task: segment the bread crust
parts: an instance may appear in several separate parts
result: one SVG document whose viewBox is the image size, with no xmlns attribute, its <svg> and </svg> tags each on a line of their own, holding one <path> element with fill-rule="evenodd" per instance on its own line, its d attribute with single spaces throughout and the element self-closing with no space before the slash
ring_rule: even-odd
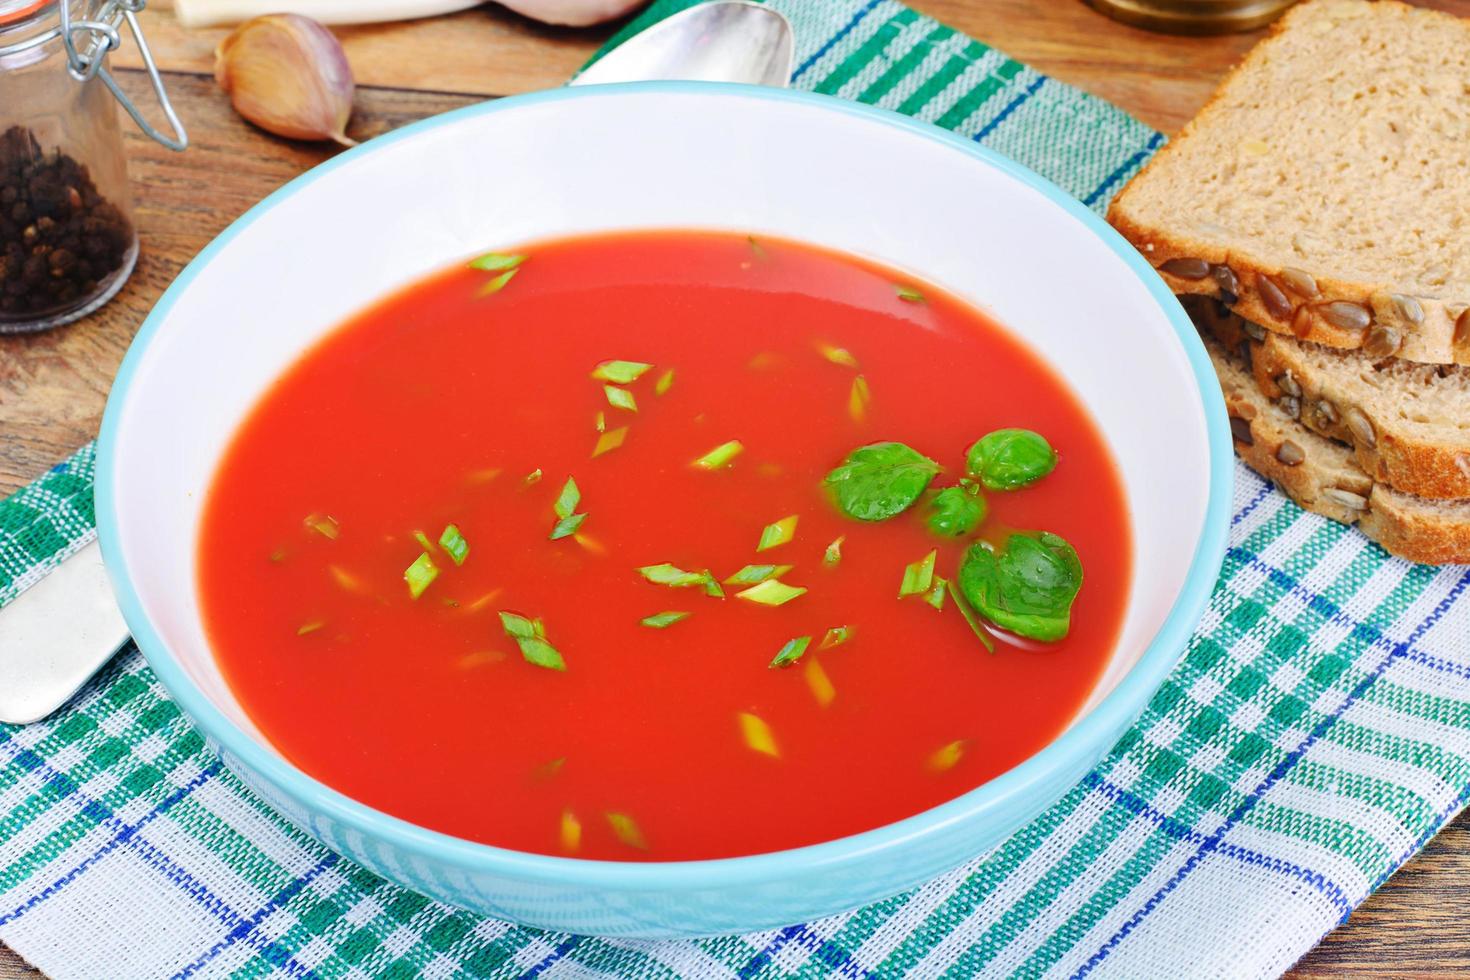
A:
<svg viewBox="0 0 1470 980">
<path fill-rule="evenodd" d="M 1425 296 L 1400 297 L 1391 283 L 1338 280 L 1314 270 L 1289 269 L 1249 253 L 1142 223 L 1129 214 L 1129 197 L 1200 126 L 1238 75 L 1271 56 L 1275 41 L 1297 22 L 1311 16 L 1311 1 L 1295 7 L 1273 25 L 1267 36 L 1232 69 L 1192 121 L 1158 151 L 1112 200 L 1106 218 L 1150 263 L 1174 293 L 1210 296 L 1227 301 L 1238 313 L 1271 332 L 1351 351 L 1363 347 L 1373 327 L 1390 327 L 1403 338 L 1396 352 L 1397 357 L 1428 364 L 1470 364 L 1470 299 L 1463 303 Z M 1360 329 L 1328 321 L 1323 309 L 1332 303 L 1351 303 L 1370 315 L 1370 327 Z M 1160 267 L 1187 260 L 1208 264 L 1209 273 L 1185 277 Z M 1315 294 L 1308 296 L 1289 287 L 1304 272 L 1315 285 Z M 1380 6 L 1410 11 L 1419 9 L 1393 0 L 1377 0 Z M 1277 298 L 1274 303 L 1263 297 L 1263 291 Z M 1237 288 L 1227 291 L 1226 282 Z"/>
<path fill-rule="evenodd" d="M 1269 335 L 1264 342 L 1253 342 L 1253 371 L 1257 385 L 1268 398 L 1279 399 L 1284 393 L 1277 383 L 1289 370 L 1302 390 L 1301 422 L 1316 433 L 1352 445 L 1359 466 L 1377 480 L 1403 492 L 1430 499 L 1447 500 L 1470 498 L 1470 454 L 1455 449 L 1402 438 L 1364 406 L 1333 385 L 1329 379 L 1319 378 L 1293 358 L 1289 340 Z M 1350 409 L 1362 413 L 1373 432 L 1371 445 L 1344 421 Z M 1327 414 L 1307 408 L 1325 401 L 1335 407 L 1335 413 Z"/>
<path fill-rule="evenodd" d="M 1207 331 L 1229 350 L 1238 350 L 1241 343 L 1249 343 L 1251 351 L 1250 366 L 1256 385 L 1267 400 L 1279 404 L 1290 393 L 1280 387 L 1288 373 L 1299 390 L 1299 422 L 1315 433 L 1350 446 L 1360 468 L 1378 482 L 1405 493 L 1432 500 L 1459 500 L 1470 498 L 1470 452 L 1459 446 L 1444 446 L 1403 437 L 1370 409 L 1335 383 L 1304 364 L 1296 341 L 1270 334 L 1258 339 L 1247 334 L 1245 320 L 1214 301 L 1188 296 L 1182 302 L 1199 329 Z M 1371 443 L 1346 422 L 1352 409 L 1360 413 L 1371 428 Z"/>
<path fill-rule="evenodd" d="M 1249 467 L 1273 483 L 1305 509 L 1344 524 L 1353 524 L 1391 553 L 1414 562 L 1428 564 L 1470 564 L 1470 500 L 1437 507 L 1377 483 L 1356 465 L 1347 448 L 1315 434 L 1286 415 L 1259 390 L 1245 365 L 1228 353 L 1223 345 L 1208 335 L 1205 340 L 1220 381 L 1232 427 L 1235 451 Z M 1361 498 L 1366 506 L 1348 506 L 1341 492 Z"/>
</svg>

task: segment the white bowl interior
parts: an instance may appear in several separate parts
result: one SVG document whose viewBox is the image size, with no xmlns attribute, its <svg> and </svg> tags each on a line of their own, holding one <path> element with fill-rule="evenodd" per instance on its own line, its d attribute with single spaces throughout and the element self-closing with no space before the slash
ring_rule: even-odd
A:
<svg viewBox="0 0 1470 980">
<path fill-rule="evenodd" d="M 945 285 L 1021 336 L 1063 375 L 1099 422 L 1122 473 L 1132 521 L 1135 576 L 1120 642 L 1085 711 L 1107 694 L 1141 656 L 1180 592 L 1205 520 L 1209 466 L 1205 416 L 1185 352 L 1163 310 L 1117 253 L 1043 192 L 951 144 L 832 107 L 731 91 L 587 91 L 584 97 L 518 104 L 456 117 L 401 138 L 385 137 L 274 200 L 196 266 L 192 280 L 173 294 L 127 392 L 116 431 L 116 501 L 122 562 L 146 613 L 171 652 L 222 713 L 260 737 L 222 679 L 206 642 L 195 593 L 195 541 L 204 493 L 237 424 L 271 381 L 323 333 L 386 292 L 478 251 L 558 235 L 626 228 L 719 228 L 786 236 L 873 257 Z"/>
</svg>

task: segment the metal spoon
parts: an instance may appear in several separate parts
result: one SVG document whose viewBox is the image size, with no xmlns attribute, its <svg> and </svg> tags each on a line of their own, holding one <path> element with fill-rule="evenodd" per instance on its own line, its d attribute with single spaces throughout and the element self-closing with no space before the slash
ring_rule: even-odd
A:
<svg viewBox="0 0 1470 980">
<path fill-rule="evenodd" d="M 684 10 L 657 23 L 623 43 L 576 76 L 569 85 L 585 85 L 644 80 L 688 80 L 738 82 L 784 88 L 789 85 L 794 57 L 794 39 L 791 25 L 781 13 L 762 4 L 745 0 L 717 0 Z"/>
<path fill-rule="evenodd" d="M 63 561 L 45 577 L 0 610 L 0 723 L 21 724 L 43 719 L 62 705 L 128 641 L 128 630 L 114 601 L 95 540 Z M 639 80 L 696 80 L 740 82 L 785 88 L 789 83 L 794 54 L 793 31 L 784 16 L 760 4 L 741 0 L 718 0 L 683 11 L 643 31 L 582 72 L 571 84 L 579 85 Z"/>
</svg>

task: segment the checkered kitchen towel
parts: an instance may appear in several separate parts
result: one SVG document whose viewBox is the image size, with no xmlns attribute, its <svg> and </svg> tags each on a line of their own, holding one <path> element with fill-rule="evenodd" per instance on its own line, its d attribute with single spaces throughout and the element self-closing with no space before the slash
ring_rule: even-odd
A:
<svg viewBox="0 0 1470 980">
<path fill-rule="evenodd" d="M 57 979 L 179 976 L 767 978 L 837 976 L 1107 975 L 1133 977 L 1274 976 L 1314 945 L 1470 799 L 1470 607 L 1468 570 L 1415 567 L 1389 557 L 1357 533 L 1304 513 L 1243 468 L 1238 469 L 1230 552 L 1207 612 L 1182 663 L 1114 751 L 1060 802 L 989 854 L 914 891 L 848 914 L 750 935 L 700 941 L 615 941 L 535 931 L 443 907 L 351 865 L 292 829 L 221 767 L 133 651 L 121 657 L 67 709 L 47 723 L 0 729 L 0 938 Z M 1099 209 L 1160 142 L 1159 136 L 1115 110 L 888 0 L 774 0 L 798 27 L 798 86 L 893 108 L 945 126 L 1029 164 Z M 92 533 L 90 447 L 0 506 L 0 603 Z"/>
</svg>

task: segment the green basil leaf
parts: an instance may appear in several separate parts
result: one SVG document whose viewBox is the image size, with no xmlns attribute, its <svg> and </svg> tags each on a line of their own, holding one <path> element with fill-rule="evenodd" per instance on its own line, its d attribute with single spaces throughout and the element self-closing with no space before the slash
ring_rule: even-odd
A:
<svg viewBox="0 0 1470 980">
<path fill-rule="evenodd" d="M 894 516 L 912 505 L 922 494 L 939 470 L 938 464 L 907 446 L 897 442 L 885 442 L 864 446 L 851 452 L 843 464 L 830 472 L 825 481 L 839 508 L 846 515 L 862 521 L 878 521 Z"/>
<path fill-rule="evenodd" d="M 961 537 L 970 533 L 984 520 L 988 509 L 983 498 L 959 486 L 943 488 L 930 500 L 931 512 L 927 519 L 928 526 L 934 533 L 944 537 Z"/>
<path fill-rule="evenodd" d="M 969 547 L 958 571 L 960 591 L 978 615 L 1020 636 L 1043 641 L 1057 641 L 1069 633 L 1071 608 L 1083 580 L 1083 570 L 1076 552 L 1062 537 L 1048 532 L 1021 533 L 1012 533 L 999 553 L 984 542 Z"/>
<path fill-rule="evenodd" d="M 987 434 L 971 446 L 967 454 L 967 470 L 970 476 L 978 478 L 985 487 L 992 490 L 1010 490 L 1030 485 L 1050 473 L 1057 465 L 1057 455 L 1045 438 L 1033 431 L 1024 429 L 1001 429 Z"/>
</svg>

